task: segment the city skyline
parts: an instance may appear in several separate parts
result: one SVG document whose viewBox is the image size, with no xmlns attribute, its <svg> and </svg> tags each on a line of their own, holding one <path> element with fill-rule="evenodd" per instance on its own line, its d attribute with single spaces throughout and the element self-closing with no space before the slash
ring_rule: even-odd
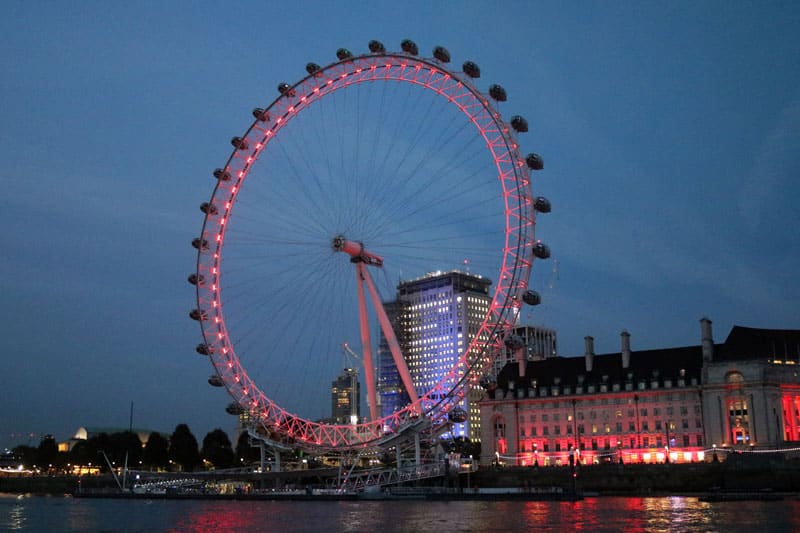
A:
<svg viewBox="0 0 800 533">
<path fill-rule="evenodd" d="M 369 39 L 380 39 L 392 50 L 411 37 L 426 56 L 435 45 L 446 46 L 457 61 L 472 60 L 481 66 L 480 89 L 501 82 L 509 95 L 500 112 L 525 116 L 532 130 L 521 137 L 522 149 L 542 154 L 546 169 L 535 175 L 534 192 L 552 200 L 553 212 L 537 220 L 536 236 L 552 247 L 552 259 L 535 263 L 532 279 L 544 302 L 521 320 L 557 331 L 560 356 L 582 355 L 584 335 L 593 335 L 598 353 L 616 351 L 621 330 L 631 331 L 633 350 L 694 345 L 699 317 L 708 316 L 720 333 L 735 325 L 793 329 L 800 327 L 795 269 L 800 253 L 797 210 L 800 133 L 800 73 L 795 59 L 800 51 L 800 7 L 790 3 L 756 7 L 742 3 L 643 5 L 638 3 L 569 5 L 477 2 L 460 6 L 377 3 L 367 15 L 354 4 L 333 14 L 320 2 L 292 6 L 257 4 L 234 11 L 211 3 L 126 6 L 88 3 L 72 6 L 11 3 L 0 26 L 9 39 L 0 56 L 7 72 L 0 87 L 5 189 L 2 293 L 8 379 L 0 416 L 0 448 L 24 442 L 11 434 L 50 433 L 63 440 L 80 425 L 127 427 L 131 401 L 136 405 L 134 426 L 166 431 L 185 421 L 196 435 L 220 427 L 230 432 L 236 421 L 223 410 L 230 400 L 225 391 L 207 386 L 211 366 L 193 351 L 200 339 L 197 324 L 187 318 L 194 297 L 185 280 L 196 262 L 190 243 L 200 230 L 199 204 L 208 200 L 213 172 L 230 153 L 229 139 L 247 128 L 251 109 L 274 99 L 278 83 L 300 79 L 307 62 L 330 63 L 341 46 L 365 53 Z"/>
</svg>

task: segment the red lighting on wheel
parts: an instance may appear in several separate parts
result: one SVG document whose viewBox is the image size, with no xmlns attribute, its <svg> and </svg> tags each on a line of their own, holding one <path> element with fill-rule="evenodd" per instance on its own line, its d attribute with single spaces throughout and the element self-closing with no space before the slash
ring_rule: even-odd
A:
<svg viewBox="0 0 800 533">
<path fill-rule="evenodd" d="M 502 319 L 503 313 L 520 306 L 509 298 L 521 287 L 525 290 L 530 262 L 517 256 L 514 240 L 521 241 L 529 236 L 527 228 L 533 225 L 527 179 L 521 178 L 518 171 L 524 164 L 518 154 L 509 152 L 519 149 L 510 132 L 503 134 L 503 121 L 471 84 L 462 84 L 456 77 L 451 85 L 447 67 L 438 64 L 435 70 L 428 62 L 434 59 L 398 58 L 391 54 L 369 58 L 354 56 L 342 63 L 325 67 L 295 85 L 296 93 L 306 93 L 298 99 L 303 105 L 289 105 L 282 94 L 269 108 L 275 130 L 262 130 L 257 123 L 241 139 L 252 143 L 256 135 L 263 134 L 262 142 L 256 143 L 254 152 L 245 158 L 246 143 L 233 152 L 226 167 L 243 183 L 267 142 L 288 122 L 303 111 L 314 107 L 304 105 L 308 96 L 313 103 L 341 89 L 366 82 L 383 81 L 420 86 L 432 92 L 436 99 L 454 105 L 476 129 L 494 159 L 506 202 L 505 215 L 506 246 L 500 272 L 502 277 L 490 302 L 486 320 L 494 323 L 494 328 L 509 329 L 512 325 Z M 328 425 L 303 419 L 279 407 L 260 390 L 241 365 L 236 353 L 240 345 L 234 346 L 225 323 L 230 317 L 223 313 L 218 284 L 213 283 L 209 294 L 208 286 L 198 286 L 198 306 L 212 303 L 219 332 L 210 332 L 207 322 L 203 333 L 207 343 L 213 342 L 222 354 L 228 355 L 227 345 L 231 346 L 229 360 L 218 356 L 210 358 L 235 398 L 239 398 L 243 407 L 246 396 L 254 407 L 267 405 L 270 409 L 244 411 L 261 418 L 265 427 L 275 429 L 284 436 L 297 436 L 298 440 L 319 446 L 351 448 L 371 443 L 379 436 L 397 431 L 412 418 L 426 415 L 438 403 L 435 398 L 452 392 L 452 387 L 464 381 L 452 371 L 417 402 L 403 411 L 356 427 Z M 198 258 L 198 270 L 218 275 L 224 240 L 229 247 L 238 243 L 236 235 L 225 239 L 225 231 L 239 228 L 239 221 L 231 228 L 225 228 L 239 189 L 235 186 L 229 189 L 216 183 L 217 187 L 212 197 L 218 207 L 224 202 L 225 210 L 220 217 L 206 217 L 203 235 L 207 238 L 215 233 L 218 245 L 211 261 L 208 252 Z M 468 349 L 456 365 L 461 369 L 484 369 L 490 362 L 488 357 L 470 358 Z M 489 331 L 484 323 L 477 335 L 490 344 Z M 223 372 L 225 363 L 228 369 L 237 368 L 237 373 Z M 386 61 L 384 70 L 378 70 L 380 60 Z M 474 383 L 478 379 L 470 374 L 470 380 Z M 232 381 L 243 386 L 232 386 Z"/>
</svg>

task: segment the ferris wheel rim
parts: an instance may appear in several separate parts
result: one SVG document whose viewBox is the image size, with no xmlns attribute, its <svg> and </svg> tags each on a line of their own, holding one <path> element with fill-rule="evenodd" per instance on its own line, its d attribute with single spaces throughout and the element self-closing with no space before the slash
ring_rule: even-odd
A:
<svg viewBox="0 0 800 533">
<path fill-rule="evenodd" d="M 217 207 L 216 213 L 206 212 L 198 248 L 196 274 L 200 279 L 208 277 L 207 283 L 197 283 L 197 310 L 201 311 L 201 328 L 205 349 L 229 393 L 241 408 L 248 411 L 266 427 L 275 428 L 281 435 L 299 439 L 298 444 L 310 447 L 357 448 L 369 445 L 386 436 L 385 427 L 397 430 L 416 422 L 418 415 L 430 416 L 434 412 L 445 413 L 464 397 L 466 381 L 477 379 L 479 370 L 486 368 L 486 362 L 470 356 L 470 348 L 482 342 L 480 354 L 501 345 L 513 319 L 514 310 L 519 308 L 519 292 L 526 289 L 531 262 L 534 216 L 530 205 L 529 178 L 510 127 L 481 92 L 477 90 L 467 77 L 450 70 L 439 60 L 422 58 L 406 53 L 383 52 L 351 56 L 320 68 L 292 85 L 282 84 L 281 93 L 255 120 L 243 136 L 234 139 L 234 148 L 222 171 L 228 174 L 228 180 L 218 179 L 208 205 Z M 451 372 L 413 404 L 394 414 L 352 426 L 343 426 L 312 421 L 290 413 L 268 397 L 250 377 L 239 359 L 226 327 L 218 280 L 223 274 L 220 267 L 225 236 L 225 221 L 237 201 L 238 191 L 261 152 L 286 124 L 312 103 L 334 92 L 366 81 L 409 82 L 444 96 L 472 121 L 484 139 L 498 169 L 498 177 L 503 186 L 506 222 L 503 259 L 492 299 L 491 309 L 483 319 L 480 330 L 487 333 L 488 341 L 479 341 L 478 333 L 459 357 Z M 455 370 L 462 363 L 467 365 L 467 371 L 460 373 Z M 455 378 L 451 387 L 445 385 L 449 377 Z M 427 82 L 418 76 L 421 71 Z M 457 89 L 455 94 L 445 92 Z"/>
</svg>

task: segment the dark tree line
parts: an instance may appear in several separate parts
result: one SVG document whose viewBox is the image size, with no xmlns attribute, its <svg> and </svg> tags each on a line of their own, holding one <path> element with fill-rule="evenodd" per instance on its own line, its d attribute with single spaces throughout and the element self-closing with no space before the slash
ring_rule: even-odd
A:
<svg viewBox="0 0 800 533">
<path fill-rule="evenodd" d="M 239 438 L 235 452 L 226 433 L 220 429 L 215 429 L 206 435 L 200 448 L 197 440 L 186 424 L 179 424 L 169 437 L 157 432 L 150 433 L 146 445 L 142 446 L 137 434 L 129 431 L 108 434 L 102 433 L 85 440 L 77 442 L 69 452 L 59 452 L 55 439 L 50 434 L 44 437 L 38 447 L 28 446 L 16 446 L 12 452 L 25 466 L 51 472 L 66 471 L 73 465 L 96 466 L 103 471 L 108 470 L 105 455 L 115 468 L 124 466 L 125 461 L 130 469 L 194 471 L 200 469 L 223 469 L 259 461 L 259 450 L 250 447 L 246 432 Z"/>
</svg>

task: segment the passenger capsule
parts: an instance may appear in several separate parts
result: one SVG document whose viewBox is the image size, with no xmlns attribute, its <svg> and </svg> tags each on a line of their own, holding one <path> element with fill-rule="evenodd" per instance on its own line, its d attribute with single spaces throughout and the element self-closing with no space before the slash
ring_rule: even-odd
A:
<svg viewBox="0 0 800 533">
<path fill-rule="evenodd" d="M 261 108 L 254 108 L 252 112 L 252 114 L 257 120 L 261 122 L 265 122 L 269 120 L 269 113 L 265 110 Z"/>
<path fill-rule="evenodd" d="M 205 282 L 204 276 L 201 274 L 192 273 L 187 278 L 189 283 L 196 286 L 203 286 Z"/>
<path fill-rule="evenodd" d="M 450 55 L 447 49 L 441 46 L 436 46 L 433 50 L 433 54 L 435 58 L 443 63 L 449 63 L 451 59 Z"/>
<path fill-rule="evenodd" d="M 541 156 L 535 153 L 531 153 L 526 156 L 526 163 L 529 168 L 533 170 L 543 170 L 544 166 L 543 160 Z"/>
<path fill-rule="evenodd" d="M 285 83 L 280 83 L 278 86 L 278 90 L 281 95 L 293 97 L 296 94 L 289 84 L 284 82 Z"/>
<path fill-rule="evenodd" d="M 205 343 L 201 343 L 196 346 L 196 350 L 198 354 L 205 355 L 210 355 L 214 352 L 212 348 L 206 344 Z"/>
<path fill-rule="evenodd" d="M 450 422 L 455 423 L 464 423 L 467 419 L 467 413 L 463 408 L 459 407 L 454 407 L 448 414 L 448 418 Z"/>
<path fill-rule="evenodd" d="M 244 409 L 240 404 L 233 402 L 228 405 L 225 409 L 228 414 L 234 415 L 238 416 L 244 413 Z"/>
<path fill-rule="evenodd" d="M 239 137 L 234 137 L 231 139 L 231 143 L 236 149 L 243 150 L 247 150 L 249 146 L 249 145 L 246 139 Z"/>
<path fill-rule="evenodd" d="M 321 69 L 320 65 L 317 64 L 312 62 L 308 62 L 306 66 L 306 70 L 309 74 L 313 75 L 320 71 Z"/>
<path fill-rule="evenodd" d="M 462 67 L 464 73 L 468 76 L 472 78 L 480 78 L 480 69 L 477 64 L 471 61 L 466 61 Z"/>
<path fill-rule="evenodd" d="M 379 41 L 375 40 L 371 40 L 368 44 L 369 50 L 373 53 L 383 53 L 386 51 L 384 45 Z"/>
<path fill-rule="evenodd" d="M 403 51 L 412 55 L 418 55 L 418 48 L 415 42 L 409 39 L 406 39 L 401 42 L 401 48 Z"/>
<path fill-rule="evenodd" d="M 532 290 L 527 290 L 522 297 L 523 301 L 527 304 L 533 306 L 539 305 L 541 302 L 541 298 L 540 294 L 536 291 Z"/>
<path fill-rule="evenodd" d="M 189 314 L 190 318 L 197 321 L 203 321 L 207 319 L 207 314 L 205 310 L 197 309 L 193 309 Z"/>
<path fill-rule="evenodd" d="M 220 181 L 228 181 L 232 178 L 229 172 L 224 170 L 220 168 L 216 168 L 213 173 L 214 177 Z"/>
<path fill-rule="evenodd" d="M 510 123 L 513 129 L 518 132 L 523 133 L 528 131 L 528 123 L 526 119 L 518 115 L 514 115 L 511 119 Z"/>
<path fill-rule="evenodd" d="M 534 208 L 537 212 L 544 213 L 551 213 L 551 204 L 549 200 L 545 198 L 540 196 L 535 199 L 534 204 Z"/>
<path fill-rule="evenodd" d="M 517 335 L 512 335 L 506 339 L 505 344 L 508 349 L 514 351 L 524 347 L 525 344 L 523 338 Z"/>
<path fill-rule="evenodd" d="M 217 387 L 221 387 L 223 386 L 223 382 L 222 378 L 218 375 L 214 374 L 210 376 L 209 375 L 208 382 L 211 386 Z"/>
<path fill-rule="evenodd" d="M 211 215 L 216 215 L 218 212 L 216 205 L 211 203 L 205 202 L 203 202 L 200 206 L 200 210 L 205 213 Z"/>
<path fill-rule="evenodd" d="M 336 54 L 338 58 L 338 59 L 343 60 L 347 59 L 351 57 L 352 57 L 352 53 L 347 49 L 345 48 L 341 48 L 337 50 Z"/>
<path fill-rule="evenodd" d="M 202 239 L 198 237 L 192 240 L 192 246 L 197 249 L 201 251 L 207 251 L 208 249 L 208 242 L 206 239 Z"/>
<path fill-rule="evenodd" d="M 541 242 L 537 242 L 533 247 L 532 251 L 535 256 L 541 259 L 545 259 L 549 258 L 551 253 L 549 247 Z"/>
<path fill-rule="evenodd" d="M 490 96 L 495 100 L 499 102 L 505 102 L 507 99 L 507 94 L 504 88 L 499 85 L 495 84 L 490 86 L 489 91 Z"/>
</svg>

